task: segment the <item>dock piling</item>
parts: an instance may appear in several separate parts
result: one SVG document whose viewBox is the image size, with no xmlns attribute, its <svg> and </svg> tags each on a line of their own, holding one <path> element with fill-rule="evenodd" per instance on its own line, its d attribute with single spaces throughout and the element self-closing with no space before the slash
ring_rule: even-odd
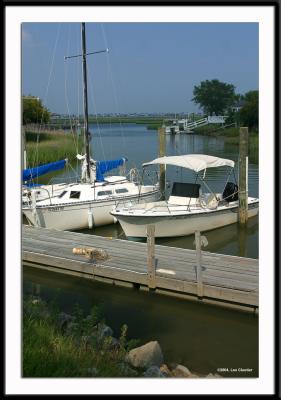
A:
<svg viewBox="0 0 281 400">
<path fill-rule="evenodd" d="M 156 283 L 155 256 L 155 226 L 153 225 L 148 225 L 147 228 L 147 259 L 148 279 L 148 285 L 150 289 L 155 289 L 156 287 Z"/>
<path fill-rule="evenodd" d="M 162 128 L 158 128 L 159 146 L 159 157 L 162 157 L 166 155 L 166 146 L 165 127 L 160 127 Z M 165 191 L 166 187 L 166 166 L 162 164 L 159 167 L 159 181 L 160 191 L 162 195 L 162 198 L 164 198 Z"/>
<path fill-rule="evenodd" d="M 202 269 L 202 262 L 201 243 L 201 235 L 200 231 L 195 231 L 195 235 L 196 255 L 196 268 L 197 288 L 197 293 L 198 297 L 203 297 L 203 288 Z"/>
<path fill-rule="evenodd" d="M 239 155 L 239 214 L 238 216 L 239 224 L 246 225 L 248 218 L 248 127 L 240 127 Z"/>
</svg>

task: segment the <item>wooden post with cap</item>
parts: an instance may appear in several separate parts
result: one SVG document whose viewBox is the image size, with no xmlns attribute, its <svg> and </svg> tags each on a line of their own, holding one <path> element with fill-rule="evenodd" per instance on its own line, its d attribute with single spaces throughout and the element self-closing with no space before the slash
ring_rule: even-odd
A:
<svg viewBox="0 0 281 400">
<path fill-rule="evenodd" d="M 196 269 L 197 289 L 197 293 L 198 297 L 203 297 L 203 287 L 202 268 L 202 262 L 201 243 L 201 235 L 200 231 L 195 231 L 195 235 L 196 255 Z"/>
<path fill-rule="evenodd" d="M 239 224 L 246 225 L 248 218 L 248 127 L 240 127 L 239 155 L 239 214 L 238 216 Z"/>
<path fill-rule="evenodd" d="M 150 289 L 155 289 L 156 285 L 156 277 L 155 256 L 155 225 L 147 225 L 147 258 L 148 278 L 148 285 Z"/>
<path fill-rule="evenodd" d="M 165 197 L 166 181 L 166 166 L 160 163 L 159 168 L 159 188 L 161 193 L 161 197 L 164 198 Z M 162 128 L 158 128 L 159 148 L 159 157 L 164 157 L 166 154 L 166 146 L 165 127 L 160 127 Z"/>
</svg>

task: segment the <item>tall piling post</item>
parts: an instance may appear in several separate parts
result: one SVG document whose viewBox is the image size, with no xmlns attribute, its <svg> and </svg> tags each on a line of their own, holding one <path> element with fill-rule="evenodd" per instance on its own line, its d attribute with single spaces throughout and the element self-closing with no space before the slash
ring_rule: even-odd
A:
<svg viewBox="0 0 281 400">
<path fill-rule="evenodd" d="M 196 269 L 197 289 L 197 294 L 199 298 L 202 298 L 203 296 L 203 287 L 202 268 L 202 261 L 201 242 L 201 235 L 200 231 L 195 231 L 195 235 L 196 255 Z"/>
<path fill-rule="evenodd" d="M 156 287 L 156 275 L 155 254 L 155 225 L 147 225 L 147 259 L 148 279 L 148 285 L 150 289 L 155 289 Z"/>
<path fill-rule="evenodd" d="M 159 150 L 159 157 L 164 157 L 166 154 L 166 144 L 165 129 L 165 127 L 158 128 Z M 160 163 L 159 170 L 159 188 L 161 193 L 161 197 L 164 198 L 165 197 L 166 183 L 166 166 L 161 164 Z"/>
<path fill-rule="evenodd" d="M 248 127 L 240 127 L 239 155 L 239 217 L 238 215 L 239 224 L 244 225 L 247 223 L 248 217 Z"/>
</svg>

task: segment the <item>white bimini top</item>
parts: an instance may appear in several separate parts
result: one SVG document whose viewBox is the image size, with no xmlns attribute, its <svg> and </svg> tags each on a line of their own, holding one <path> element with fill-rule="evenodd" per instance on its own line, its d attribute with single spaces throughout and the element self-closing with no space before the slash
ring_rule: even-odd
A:
<svg viewBox="0 0 281 400">
<path fill-rule="evenodd" d="M 156 164 L 160 164 L 171 165 L 186 168 L 198 172 L 207 168 L 224 166 L 228 166 L 233 168 L 235 164 L 232 160 L 220 158 L 212 156 L 199 154 L 188 154 L 190 155 L 171 156 L 167 156 L 158 158 L 149 162 L 143 164 L 143 167 L 150 165 Z"/>
</svg>

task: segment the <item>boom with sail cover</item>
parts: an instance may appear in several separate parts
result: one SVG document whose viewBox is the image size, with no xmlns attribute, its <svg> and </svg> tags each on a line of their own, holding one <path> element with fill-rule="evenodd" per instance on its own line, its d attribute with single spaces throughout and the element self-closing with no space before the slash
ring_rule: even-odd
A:
<svg viewBox="0 0 281 400">
<path fill-rule="evenodd" d="M 24 169 L 23 172 L 23 181 L 29 181 L 40 176 L 48 173 L 54 171 L 59 170 L 64 168 L 68 161 L 68 159 L 64 159 L 58 161 L 47 164 L 46 164 L 32 168 Z"/>
<path fill-rule="evenodd" d="M 99 183 L 100 182 L 104 181 L 104 177 L 103 174 L 111 170 L 123 165 L 127 160 L 126 158 L 120 158 L 122 159 L 111 160 L 101 161 L 97 161 L 96 164 L 96 179 Z"/>
<path fill-rule="evenodd" d="M 91 158 L 90 159 L 90 167 L 91 181 L 103 182 L 105 180 L 103 174 L 111 170 L 123 165 L 128 159 L 124 157 L 123 158 L 111 160 L 97 161 L 96 161 Z M 83 159 L 82 170 L 82 180 L 86 178 L 86 165 L 87 167 L 86 159 L 86 155 L 83 155 L 77 154 L 76 158 L 82 161 Z"/>
</svg>

